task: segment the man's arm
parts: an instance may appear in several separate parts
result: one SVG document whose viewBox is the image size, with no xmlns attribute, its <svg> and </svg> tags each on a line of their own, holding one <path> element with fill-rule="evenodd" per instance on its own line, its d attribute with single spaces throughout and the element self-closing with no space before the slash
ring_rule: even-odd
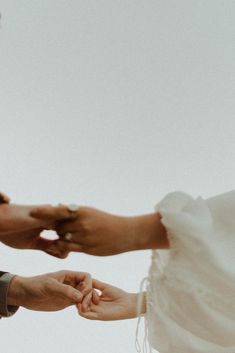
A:
<svg viewBox="0 0 235 353">
<path fill-rule="evenodd" d="M 27 309 L 37 311 L 56 311 L 64 309 L 69 306 L 81 303 L 83 310 L 86 311 L 92 299 L 92 280 L 90 275 L 84 272 L 66 271 L 57 271 L 59 272 L 50 273 L 38 276 L 30 277 L 23 277 L 16 275 L 11 275 L 4 272 L 0 279 L 1 281 L 0 303 L 1 315 L 7 317 L 15 313 L 17 309 L 21 306 Z"/>
<path fill-rule="evenodd" d="M 8 305 L 7 301 L 10 284 L 15 275 L 5 272 L 0 271 L 0 318 L 3 317 L 9 317 L 13 315 L 18 309 L 18 306 Z"/>
<path fill-rule="evenodd" d="M 50 229 L 54 228 L 54 224 L 50 222 L 42 220 L 39 221 L 34 218 L 30 217 L 30 212 L 33 208 L 32 206 L 18 205 L 11 204 L 5 203 L 1 201 L 2 194 L 0 194 L 0 241 L 6 245 L 18 249 L 27 249 L 40 250 L 59 258 L 64 258 L 69 254 L 65 247 L 60 247 L 56 239 L 54 240 L 49 240 L 45 239 L 41 236 L 41 232 L 45 229 Z"/>
</svg>

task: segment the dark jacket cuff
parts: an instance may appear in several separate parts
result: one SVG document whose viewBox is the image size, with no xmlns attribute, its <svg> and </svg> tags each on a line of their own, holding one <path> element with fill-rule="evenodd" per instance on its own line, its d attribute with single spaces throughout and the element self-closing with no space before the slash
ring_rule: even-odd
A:
<svg viewBox="0 0 235 353">
<path fill-rule="evenodd" d="M 0 278 L 0 317 L 9 317 L 16 313 L 16 312 L 18 309 L 18 307 L 16 306 L 7 305 L 7 300 L 8 292 L 11 280 L 15 277 L 15 275 L 8 273 L 4 273 Z"/>
</svg>

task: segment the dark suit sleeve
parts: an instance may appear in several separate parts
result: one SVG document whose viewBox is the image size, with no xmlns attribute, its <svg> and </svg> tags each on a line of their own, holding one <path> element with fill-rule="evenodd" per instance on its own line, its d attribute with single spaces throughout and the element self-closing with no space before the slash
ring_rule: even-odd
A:
<svg viewBox="0 0 235 353">
<path fill-rule="evenodd" d="M 3 317 L 9 317 L 13 315 L 18 309 L 18 307 L 14 306 L 7 305 L 7 298 L 9 286 L 11 281 L 15 275 L 5 272 L 1 272 L 0 270 L 0 318 Z"/>
</svg>

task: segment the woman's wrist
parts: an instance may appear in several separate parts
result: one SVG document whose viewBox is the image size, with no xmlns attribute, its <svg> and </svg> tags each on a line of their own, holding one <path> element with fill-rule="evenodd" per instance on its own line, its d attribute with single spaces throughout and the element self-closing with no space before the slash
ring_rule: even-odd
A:
<svg viewBox="0 0 235 353">
<path fill-rule="evenodd" d="M 169 243 L 168 241 L 165 227 L 161 224 L 161 217 L 159 213 L 154 213 L 145 215 L 134 217 L 129 218 L 129 234 L 128 236 L 132 238 L 133 250 L 160 249 L 165 249 L 169 248 Z"/>
<path fill-rule="evenodd" d="M 142 292 L 144 293 L 128 293 L 130 302 L 131 303 L 129 312 L 128 313 L 128 317 L 129 319 L 139 317 L 137 316 L 144 315 L 146 312 L 146 292 Z"/>
</svg>

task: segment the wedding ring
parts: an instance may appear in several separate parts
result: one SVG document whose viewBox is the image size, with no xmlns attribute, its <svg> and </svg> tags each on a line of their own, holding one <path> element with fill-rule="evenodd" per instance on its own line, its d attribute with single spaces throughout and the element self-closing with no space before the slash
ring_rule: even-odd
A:
<svg viewBox="0 0 235 353">
<path fill-rule="evenodd" d="M 67 241 L 68 242 L 72 241 L 72 233 L 68 232 L 67 233 L 60 235 L 60 239 L 64 240 L 62 241 Z"/>
<path fill-rule="evenodd" d="M 68 241 L 71 241 L 72 239 L 72 233 L 68 232 L 64 234 L 64 239 Z"/>
<path fill-rule="evenodd" d="M 68 211 L 69 211 L 71 218 L 72 219 L 76 219 L 76 214 L 79 209 L 79 206 L 75 204 L 70 204 L 66 206 Z M 72 241 L 72 238 L 73 236 L 71 232 L 67 232 L 67 233 L 60 235 L 60 238 L 65 241 L 70 242 Z"/>
<path fill-rule="evenodd" d="M 75 204 L 69 204 L 67 207 L 67 209 L 71 217 L 72 218 L 76 218 L 77 214 L 78 209 L 79 211 L 79 206 Z"/>
<path fill-rule="evenodd" d="M 75 204 L 71 204 L 67 206 L 68 211 L 72 213 L 77 212 L 79 208 L 79 206 Z"/>
</svg>

